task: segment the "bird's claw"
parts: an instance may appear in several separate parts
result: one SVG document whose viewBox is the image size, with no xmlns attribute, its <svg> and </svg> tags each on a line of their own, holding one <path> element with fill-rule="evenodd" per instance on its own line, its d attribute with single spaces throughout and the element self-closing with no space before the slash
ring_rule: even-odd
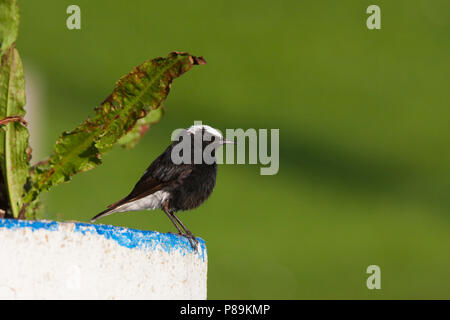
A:
<svg viewBox="0 0 450 320">
<path fill-rule="evenodd" d="M 197 252 L 198 243 L 199 243 L 195 236 L 189 231 L 185 234 L 183 234 L 189 241 L 191 245 L 195 252 Z"/>
<path fill-rule="evenodd" d="M 184 233 L 178 232 L 179 233 L 169 232 L 167 233 L 175 235 L 179 236 L 182 236 L 186 238 L 187 238 L 190 243 L 191 246 L 196 253 L 197 251 L 198 244 L 199 242 L 193 234 L 189 231 L 189 232 Z"/>
</svg>

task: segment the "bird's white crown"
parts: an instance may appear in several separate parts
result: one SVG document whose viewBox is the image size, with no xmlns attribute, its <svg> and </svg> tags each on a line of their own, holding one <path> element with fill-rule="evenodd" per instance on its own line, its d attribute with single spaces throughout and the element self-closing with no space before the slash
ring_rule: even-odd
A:
<svg viewBox="0 0 450 320">
<path fill-rule="evenodd" d="M 223 136 L 220 131 L 210 126 L 206 125 L 193 125 L 187 129 L 187 132 L 194 134 L 203 129 L 211 135 L 216 137 L 222 140 L 223 138 Z"/>
</svg>

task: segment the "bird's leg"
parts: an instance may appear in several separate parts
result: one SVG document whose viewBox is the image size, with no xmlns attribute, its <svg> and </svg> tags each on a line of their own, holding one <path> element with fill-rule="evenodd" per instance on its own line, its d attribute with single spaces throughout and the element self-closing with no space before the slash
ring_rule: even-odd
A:
<svg viewBox="0 0 450 320">
<path fill-rule="evenodd" d="M 166 201 L 162 206 L 163 210 L 177 229 L 180 235 L 185 236 L 189 241 L 192 247 L 196 252 L 197 249 L 198 241 L 192 233 L 185 227 L 181 221 L 175 214 L 170 212 L 168 208 L 168 202 Z M 177 223 L 178 222 L 184 230 L 184 232 L 181 230 Z"/>
<path fill-rule="evenodd" d="M 183 232 L 178 225 L 175 220 L 173 214 L 165 210 L 163 210 L 167 215 L 172 222 L 178 230 L 179 234 L 187 238 L 189 241 L 191 245 L 191 247 L 195 250 L 193 251 L 197 251 L 197 247 L 198 241 L 193 235 L 190 231 L 183 233 Z M 177 219 L 178 221 L 180 220 L 178 219 Z"/>
<path fill-rule="evenodd" d="M 172 215 L 181 226 L 184 230 L 185 231 L 185 235 L 189 240 L 192 246 L 196 249 L 197 245 L 198 245 L 198 241 L 191 231 L 189 231 L 177 216 L 173 213 L 171 213 Z M 192 244 L 195 243 L 195 245 Z"/>
<path fill-rule="evenodd" d="M 196 241 L 197 241 L 191 231 L 189 231 L 179 218 L 173 213 L 172 214 L 173 216 L 179 224 L 183 229 L 187 235 L 191 236 Z"/>
<path fill-rule="evenodd" d="M 163 210 L 177 229 L 180 235 L 184 235 L 183 231 L 182 231 L 178 225 L 170 212 L 165 210 L 164 208 Z"/>
</svg>

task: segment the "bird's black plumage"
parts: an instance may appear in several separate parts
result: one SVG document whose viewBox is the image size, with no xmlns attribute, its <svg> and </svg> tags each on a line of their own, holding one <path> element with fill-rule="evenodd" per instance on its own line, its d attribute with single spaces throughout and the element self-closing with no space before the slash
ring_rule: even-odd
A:
<svg viewBox="0 0 450 320">
<path fill-rule="evenodd" d="M 194 236 L 183 224 L 175 214 L 176 212 L 188 210 L 196 208 L 204 202 L 211 194 L 215 186 L 217 171 L 217 164 L 214 162 L 210 164 L 203 162 L 198 164 L 194 163 L 194 156 L 195 148 L 194 137 L 200 133 L 203 137 L 209 128 L 216 132 L 215 130 L 207 126 L 202 126 L 199 128 L 188 128 L 193 132 L 189 133 L 192 140 L 191 147 L 191 159 L 190 163 L 175 164 L 171 157 L 173 148 L 179 143 L 181 143 L 181 139 L 175 141 L 159 156 L 153 161 L 136 184 L 131 192 L 124 198 L 108 206 L 108 209 L 100 213 L 91 219 L 92 222 L 111 213 L 137 210 L 161 208 L 165 212 L 181 234 L 187 236 L 193 245 L 192 240 L 196 241 Z M 218 143 L 218 146 L 228 141 L 223 140 L 219 132 L 218 142 L 213 139 L 204 139 L 201 145 L 202 151 L 211 143 Z"/>
</svg>

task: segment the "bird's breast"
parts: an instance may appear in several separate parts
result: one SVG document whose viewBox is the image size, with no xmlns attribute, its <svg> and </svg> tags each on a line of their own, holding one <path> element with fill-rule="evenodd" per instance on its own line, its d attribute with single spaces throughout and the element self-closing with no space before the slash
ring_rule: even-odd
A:
<svg viewBox="0 0 450 320">
<path fill-rule="evenodd" d="M 169 204 L 174 211 L 187 210 L 194 209 L 203 203 L 211 194 L 215 186 L 217 167 L 212 165 L 195 168 L 191 174 L 175 189 L 171 192 L 171 196 Z"/>
</svg>

